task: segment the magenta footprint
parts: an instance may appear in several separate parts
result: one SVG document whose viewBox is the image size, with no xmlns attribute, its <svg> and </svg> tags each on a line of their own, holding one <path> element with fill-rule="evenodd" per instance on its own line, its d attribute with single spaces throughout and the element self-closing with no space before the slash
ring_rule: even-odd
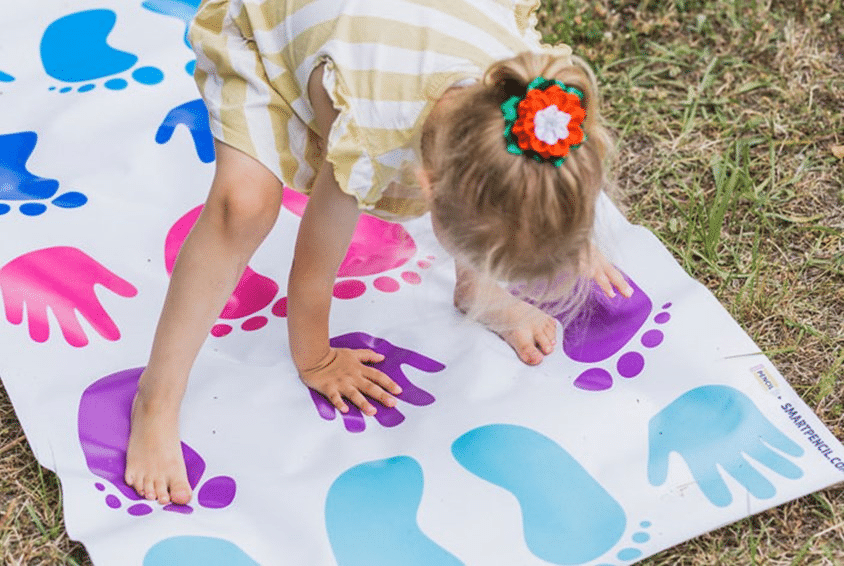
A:
<svg viewBox="0 0 844 566">
<path fill-rule="evenodd" d="M 268 317 L 257 314 L 271 303 L 279 290 L 278 284 L 270 278 L 257 273 L 248 266 L 218 318 L 226 320 L 246 319 L 239 325 L 243 331 L 253 331 L 264 327 L 268 322 Z M 200 205 L 187 213 L 174 224 L 167 235 L 165 245 L 165 264 L 168 274 L 171 274 L 179 251 L 187 236 L 197 219 L 203 207 Z M 211 329 L 211 334 L 216 337 L 222 337 L 232 332 L 233 328 L 229 323 L 218 323 Z"/>
<path fill-rule="evenodd" d="M 114 373 L 102 378 L 90 385 L 81 397 L 78 415 L 78 434 L 87 465 L 92 473 L 108 482 L 129 501 L 128 514 L 136 516 L 146 515 L 153 511 L 152 507 L 124 482 L 126 453 L 129 437 L 131 408 L 138 380 L 144 368 L 134 368 Z M 214 509 L 226 507 L 233 501 L 236 491 L 236 481 L 227 475 L 209 478 L 199 489 L 195 500 L 202 507 Z M 195 491 L 201 480 L 206 467 L 205 462 L 197 452 L 183 442 L 181 446 L 186 466 L 190 486 Z M 168 504 L 164 510 L 185 514 L 193 513 L 193 508 L 189 505 Z M 106 505 L 115 509 L 123 507 L 123 503 L 118 495 L 111 493 L 105 496 Z M 98 482 L 94 485 L 102 493 L 108 489 L 104 483 Z"/>
<path fill-rule="evenodd" d="M 592 364 L 609 360 L 624 349 L 615 361 L 616 374 L 627 379 L 639 376 L 645 368 L 645 358 L 633 341 L 647 324 L 653 309 L 652 301 L 638 285 L 625 275 L 626 280 L 635 291 L 629 299 L 619 295 L 613 298 L 608 298 L 596 284 L 592 285 L 587 302 L 582 311 L 564 330 L 563 349 L 570 359 L 583 363 Z M 590 367 L 579 374 L 573 384 L 580 389 L 591 391 L 600 391 L 610 389 L 614 382 L 613 374 L 602 367 Z M 642 333 L 638 342 L 645 349 L 656 348 L 664 341 L 664 333 L 656 327 Z M 670 315 L 666 310 L 672 306 L 667 302 L 660 313 L 653 317 L 653 324 L 662 325 L 670 320 Z"/>
<path fill-rule="evenodd" d="M 390 293 L 398 291 L 401 287 L 403 282 L 410 285 L 419 285 L 423 280 L 416 268 L 422 270 L 429 268 L 433 256 L 429 256 L 424 260 L 418 260 L 415 268 L 406 268 L 399 272 L 417 253 L 417 247 L 411 235 L 399 224 L 390 222 L 368 215 L 361 215 L 347 253 L 338 271 L 339 281 L 335 284 L 333 294 L 337 299 L 354 299 L 363 295 L 367 290 L 367 283 L 359 278 L 377 275 L 371 282 L 372 287 L 381 292 Z M 283 207 L 301 218 L 309 197 L 285 187 L 283 197 Z M 274 307 L 273 313 L 280 317 L 286 315 L 286 298 L 282 298 Z"/>
</svg>

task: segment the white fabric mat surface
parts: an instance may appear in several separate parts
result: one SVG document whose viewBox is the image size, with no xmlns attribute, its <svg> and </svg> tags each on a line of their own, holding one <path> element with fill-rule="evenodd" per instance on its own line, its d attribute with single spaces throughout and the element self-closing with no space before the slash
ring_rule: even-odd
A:
<svg viewBox="0 0 844 566">
<path fill-rule="evenodd" d="M 631 301 L 594 299 L 590 315 L 559 334 L 558 349 L 538 367 L 525 367 L 499 337 L 460 317 L 452 306 L 453 264 L 432 236 L 427 217 L 400 226 L 362 219 L 354 258 L 342 267 L 330 327 L 337 344 L 376 348 L 388 357 L 381 367 L 406 385 L 397 408 L 374 417 L 340 416 L 299 382 L 286 345 L 285 288 L 303 197 L 286 195 L 284 210 L 200 354 L 184 401 L 181 433 L 195 496 L 189 506 L 162 507 L 142 501 L 121 481 L 133 387 L 146 360 L 174 256 L 208 190 L 214 167 L 210 135 L 189 69 L 194 58 L 183 37 L 196 0 L 155 0 L 130 2 L 41 0 L 6 4 L 0 26 L 0 283 L 4 315 L 0 320 L 0 376 L 38 460 L 61 477 L 68 535 L 84 543 L 95 564 L 453 565 L 629 564 L 692 537 L 838 482 L 844 469 L 844 449 L 708 291 L 686 275 L 651 233 L 624 220 L 611 203 L 601 200 L 598 233 L 605 251 L 637 287 Z"/>
</svg>

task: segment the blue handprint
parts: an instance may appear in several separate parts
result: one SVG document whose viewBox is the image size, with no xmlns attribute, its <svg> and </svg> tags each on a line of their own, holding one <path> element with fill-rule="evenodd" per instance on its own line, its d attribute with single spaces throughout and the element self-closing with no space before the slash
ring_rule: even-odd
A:
<svg viewBox="0 0 844 566">
<path fill-rule="evenodd" d="M 749 463 L 745 455 L 778 474 L 790 479 L 800 478 L 804 474 L 800 468 L 771 448 L 795 457 L 801 456 L 804 450 L 781 432 L 767 420 L 748 397 L 730 386 L 710 385 L 696 388 L 682 395 L 650 420 L 649 427 L 649 450 L 648 475 L 651 485 L 662 485 L 667 479 L 669 453 L 676 452 L 684 458 L 703 493 L 715 506 L 724 507 L 732 503 L 733 497 L 716 466 L 734 478 L 754 496 L 761 499 L 773 497 L 776 493 L 774 485 Z"/>
<path fill-rule="evenodd" d="M 201 98 L 183 104 L 172 109 L 167 115 L 157 131 L 155 141 L 160 144 L 167 143 L 171 138 L 176 127 L 183 124 L 190 130 L 198 156 L 203 163 L 209 163 L 215 160 L 214 140 L 210 128 L 207 108 Z"/>
</svg>

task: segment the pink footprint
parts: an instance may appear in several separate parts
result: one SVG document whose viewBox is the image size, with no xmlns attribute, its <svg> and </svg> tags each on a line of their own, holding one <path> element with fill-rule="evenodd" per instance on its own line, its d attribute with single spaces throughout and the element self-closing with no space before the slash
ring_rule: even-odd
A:
<svg viewBox="0 0 844 566">
<path fill-rule="evenodd" d="M 127 511 L 130 515 L 138 516 L 152 513 L 152 507 L 124 482 L 126 453 L 130 430 L 131 406 L 143 368 L 135 368 L 117 372 L 97 380 L 84 391 L 80 401 L 78 416 L 78 434 L 87 465 L 92 473 L 109 482 L 126 498 L 139 503 L 131 504 Z M 200 506 L 217 509 L 229 506 L 236 494 L 236 481 L 226 475 L 208 479 L 200 488 L 195 499 Z M 193 490 L 199 484 L 206 467 L 204 459 L 187 444 L 181 443 L 182 450 L 186 465 L 189 484 Z M 164 510 L 185 514 L 193 513 L 193 508 L 189 505 L 168 504 Z M 120 508 L 123 504 L 117 495 L 109 494 L 105 496 L 105 504 L 112 508 Z M 100 491 L 106 491 L 106 486 L 98 481 L 94 486 Z"/>
<path fill-rule="evenodd" d="M 347 253 L 338 271 L 338 277 L 342 279 L 336 283 L 334 289 L 334 297 L 341 299 L 354 299 L 366 293 L 367 284 L 359 278 L 382 274 L 402 267 L 417 254 L 417 248 L 412 236 L 399 224 L 385 221 L 369 215 L 361 215 Z M 408 284 L 415 285 L 420 284 L 422 280 L 420 274 L 412 269 L 406 269 L 397 274 L 381 275 L 372 280 L 371 285 L 379 291 L 389 293 L 399 290 L 401 285 L 396 276 Z M 283 207 L 301 218 L 309 197 L 285 187 L 283 197 Z M 274 305 L 273 312 L 278 316 L 285 316 L 287 299 L 285 296 Z M 416 264 L 419 269 L 428 269 L 433 256 L 429 256 L 424 260 L 419 260 Z"/>
<path fill-rule="evenodd" d="M 247 266 L 243 275 L 220 315 L 220 319 L 233 320 L 248 317 L 241 325 L 241 329 L 245 331 L 253 331 L 264 327 L 268 322 L 267 316 L 255 315 L 271 303 L 279 290 L 279 286 L 275 281 L 257 273 Z M 191 210 L 177 221 L 168 232 L 165 243 L 165 265 L 169 276 L 172 272 L 178 253 L 188 234 L 195 223 L 203 207 L 201 205 Z M 211 334 L 216 337 L 221 337 L 230 333 L 234 328 L 230 325 L 223 322 L 212 327 Z"/>
<path fill-rule="evenodd" d="M 651 299 L 635 282 L 624 276 L 635 292 L 629 299 L 618 295 L 614 298 L 608 298 L 595 283 L 591 286 L 589 297 L 584 309 L 564 330 L 563 349 L 567 356 L 575 361 L 590 364 L 607 361 L 615 357 L 618 352 L 625 350 L 615 361 L 615 374 L 627 379 L 639 376 L 645 368 L 645 358 L 633 341 L 639 335 L 638 343 L 644 348 L 654 349 L 664 341 L 664 333 L 656 328 L 650 328 L 641 333 L 651 317 L 653 306 Z M 577 388 L 592 391 L 610 390 L 614 382 L 613 373 L 601 367 L 594 366 L 583 370 L 573 383 Z M 669 321 L 672 316 L 667 311 L 672 305 L 667 303 L 662 306 L 662 311 L 652 317 L 653 324 L 662 325 Z"/>
</svg>

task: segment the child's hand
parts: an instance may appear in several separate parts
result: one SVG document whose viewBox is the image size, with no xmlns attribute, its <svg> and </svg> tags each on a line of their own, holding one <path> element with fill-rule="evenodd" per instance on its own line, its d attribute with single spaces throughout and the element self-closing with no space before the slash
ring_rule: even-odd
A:
<svg viewBox="0 0 844 566">
<path fill-rule="evenodd" d="M 339 410 L 344 413 L 350 410 L 343 398 L 350 401 L 368 416 L 376 414 L 376 409 L 365 396 L 375 399 L 387 407 L 395 407 L 397 401 L 389 393 L 396 395 L 401 394 L 402 388 L 384 373 L 366 364 L 384 361 L 383 355 L 368 349 L 330 348 L 328 354 L 314 367 L 300 372 L 300 378 L 306 385 L 322 394 Z"/>
<path fill-rule="evenodd" d="M 590 276 L 598 285 L 609 298 L 614 298 L 616 295 L 616 288 L 624 297 L 629 298 L 633 293 L 633 289 L 625 279 L 622 273 L 604 257 L 602 253 L 593 245 L 590 252 L 590 261 L 589 270 Z"/>
</svg>

